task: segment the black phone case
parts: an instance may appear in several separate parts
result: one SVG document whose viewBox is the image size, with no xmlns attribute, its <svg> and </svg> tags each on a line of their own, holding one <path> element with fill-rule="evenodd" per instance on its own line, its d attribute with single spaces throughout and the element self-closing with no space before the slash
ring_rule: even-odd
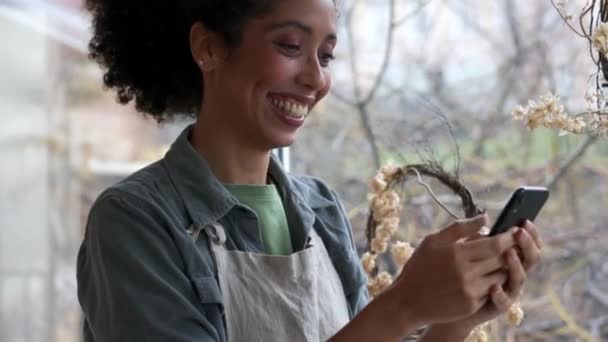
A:
<svg viewBox="0 0 608 342">
<path fill-rule="evenodd" d="M 547 200 L 550 192 L 545 188 L 537 187 L 523 187 L 515 191 L 498 217 L 495 224 L 491 230 L 490 236 L 502 233 L 514 226 L 521 226 L 527 220 L 534 221 L 540 211 Z"/>
</svg>

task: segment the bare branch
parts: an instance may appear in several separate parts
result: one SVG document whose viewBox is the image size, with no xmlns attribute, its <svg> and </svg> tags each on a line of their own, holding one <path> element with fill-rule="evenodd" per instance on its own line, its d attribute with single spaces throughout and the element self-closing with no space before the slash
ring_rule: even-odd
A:
<svg viewBox="0 0 608 342">
<path fill-rule="evenodd" d="M 581 33 L 573 27 L 570 23 L 568 18 L 566 18 L 562 12 L 562 11 L 557 5 L 554 0 L 550 0 L 551 3 L 554 8 L 567 26 L 577 35 L 582 38 L 588 38 L 582 33 Z"/>
<path fill-rule="evenodd" d="M 417 7 L 409 13 L 398 19 L 393 22 L 393 27 L 397 27 L 403 24 L 409 20 L 410 19 L 414 17 L 427 7 L 432 1 L 433 0 L 427 0 L 425 1 L 419 1 L 418 3 L 418 7 Z"/>
<path fill-rule="evenodd" d="M 390 0 L 389 5 L 389 18 L 390 25 L 387 34 L 387 39 L 384 52 L 383 61 L 379 73 L 378 73 L 371 89 L 367 96 L 360 102 L 366 105 L 374 99 L 375 94 L 380 86 L 383 80 L 385 75 L 388 68 L 393 46 L 394 33 L 396 26 L 394 22 L 395 12 L 395 0 Z"/>
<path fill-rule="evenodd" d="M 581 159 L 584 155 L 590 146 L 592 146 L 599 138 L 599 136 L 591 135 L 593 136 L 587 136 L 584 141 L 580 144 L 558 169 L 558 171 L 547 181 L 546 185 L 550 190 L 554 189 L 557 183 L 577 161 Z"/>
<path fill-rule="evenodd" d="M 430 186 L 422 180 L 420 172 L 415 168 L 411 168 L 407 169 L 410 170 L 416 173 L 418 183 L 424 187 L 427 191 L 433 200 L 453 218 L 455 219 L 459 219 L 459 217 L 455 214 L 440 201 L 434 193 Z"/>
</svg>

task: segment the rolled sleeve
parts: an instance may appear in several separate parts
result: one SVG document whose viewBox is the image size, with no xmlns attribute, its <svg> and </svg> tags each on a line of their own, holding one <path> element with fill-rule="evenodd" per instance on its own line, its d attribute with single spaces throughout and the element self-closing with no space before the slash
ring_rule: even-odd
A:
<svg viewBox="0 0 608 342">
<path fill-rule="evenodd" d="M 77 264 L 78 297 L 85 316 L 85 340 L 101 342 L 140 341 L 221 341 L 218 332 L 205 316 L 203 304 L 196 292 L 196 286 L 184 271 L 180 254 L 155 207 L 132 195 L 115 193 L 101 196 L 90 212 L 85 235 L 78 257 Z"/>
</svg>

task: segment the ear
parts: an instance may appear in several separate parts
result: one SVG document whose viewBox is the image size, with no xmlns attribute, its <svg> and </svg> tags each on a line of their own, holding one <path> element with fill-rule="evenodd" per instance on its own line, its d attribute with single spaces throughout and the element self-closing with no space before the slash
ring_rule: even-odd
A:
<svg viewBox="0 0 608 342">
<path fill-rule="evenodd" d="M 194 60 L 203 72 L 211 71 L 217 68 L 223 60 L 226 50 L 223 38 L 218 33 L 208 30 L 202 22 L 196 22 L 191 28 L 189 37 L 191 53 Z"/>
</svg>

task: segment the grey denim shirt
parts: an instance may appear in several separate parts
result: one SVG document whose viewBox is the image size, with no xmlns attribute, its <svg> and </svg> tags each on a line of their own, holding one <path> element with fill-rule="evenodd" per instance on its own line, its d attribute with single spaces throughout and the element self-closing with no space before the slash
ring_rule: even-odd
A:
<svg viewBox="0 0 608 342">
<path fill-rule="evenodd" d="M 203 233 L 196 241 L 187 233 L 190 227 L 201 228 L 217 221 L 225 227 L 228 237 L 227 245 L 229 249 L 256 252 L 263 252 L 257 216 L 251 209 L 240 204 L 222 185 L 213 174 L 205 161 L 189 143 L 191 125 L 179 136 L 163 159 L 135 173 L 103 192 L 96 200 L 89 214 L 85 236 L 78 255 L 77 266 L 78 296 L 84 315 L 84 341 L 111 342 L 180 341 L 226 341 L 221 294 L 208 245 L 207 237 Z M 305 248 L 310 229 L 315 229 L 325 244 L 333 264 L 342 282 L 347 299 L 351 318 L 369 302 L 365 274 L 361 267 L 354 243 L 350 224 L 337 194 L 321 180 L 312 177 L 288 175 L 274 157 L 270 161 L 269 174 L 276 183 L 284 203 L 293 246 L 296 251 Z"/>
</svg>

